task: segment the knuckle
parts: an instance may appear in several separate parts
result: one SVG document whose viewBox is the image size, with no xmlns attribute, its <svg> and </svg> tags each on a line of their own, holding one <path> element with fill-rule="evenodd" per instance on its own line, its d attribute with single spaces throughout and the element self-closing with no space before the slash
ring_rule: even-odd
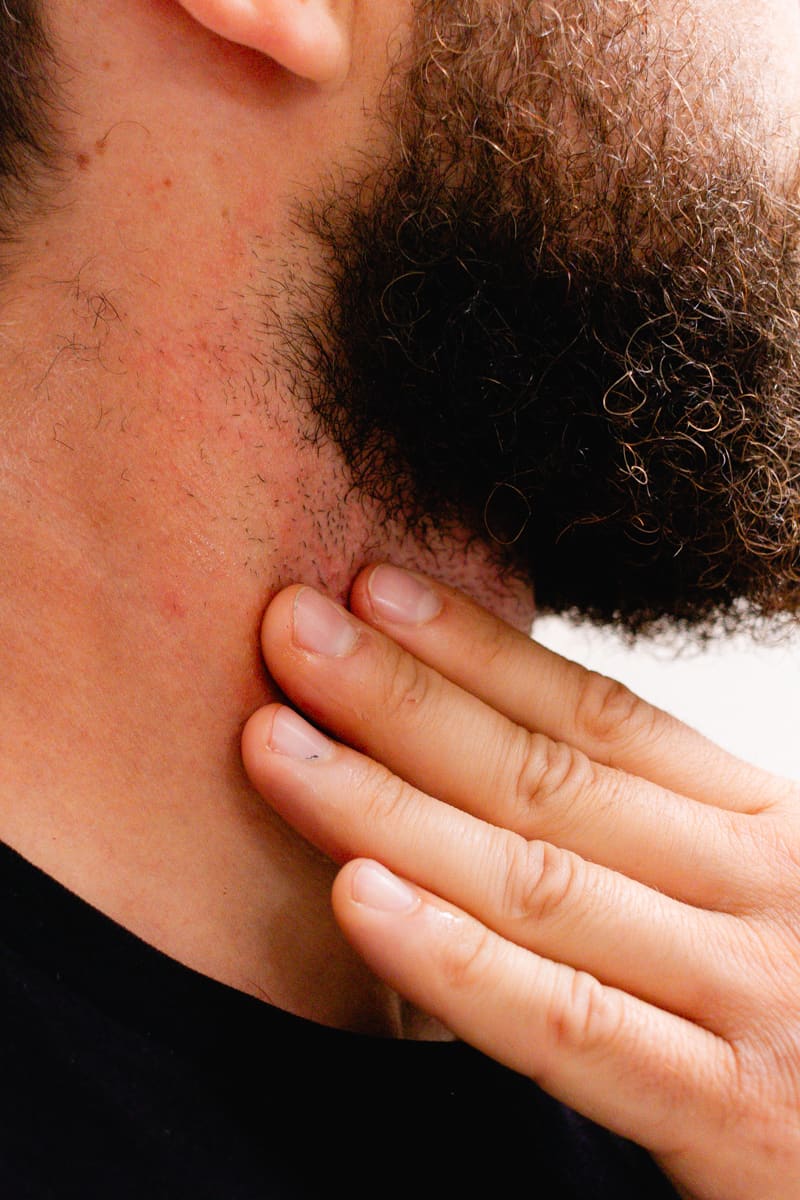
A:
<svg viewBox="0 0 800 1200">
<path fill-rule="evenodd" d="M 718 1028 L 723 1020 L 728 1023 L 734 1019 L 733 1009 L 742 1003 L 741 990 L 743 985 L 736 978 L 726 979 L 726 970 L 714 964 L 714 970 L 705 975 L 694 979 L 685 991 L 685 997 L 679 1014 L 695 1021 L 699 1025 L 710 1030 Z M 731 989 L 738 985 L 738 991 Z"/>
<path fill-rule="evenodd" d="M 763 952 L 758 940 L 727 914 L 712 914 L 717 918 L 701 931 L 686 932 L 686 942 L 694 942 L 694 952 L 703 965 L 701 971 L 695 971 L 681 990 L 680 1003 L 675 1006 L 676 1013 L 709 1030 L 729 1029 L 739 1022 L 750 1023 L 753 1002 L 758 1003 L 757 998 L 768 964 L 761 969 Z M 760 978 L 753 988 L 750 972 L 754 966 Z M 716 933 L 716 939 L 708 933 L 709 928 Z"/>
<path fill-rule="evenodd" d="M 550 810 L 558 813 L 562 821 L 571 801 L 575 801 L 595 783 L 595 769 L 590 759 L 581 751 L 563 742 L 556 742 L 540 734 L 534 734 L 529 736 L 517 777 L 516 792 L 516 805 L 524 821 L 538 815 L 540 819 Z"/>
<path fill-rule="evenodd" d="M 657 713 L 653 708 L 620 682 L 592 672 L 587 672 L 582 684 L 575 710 L 574 719 L 578 740 L 594 748 L 600 746 L 626 746 L 637 741 L 650 739 L 656 731 Z"/>
<path fill-rule="evenodd" d="M 374 825 L 384 829 L 390 822 L 401 820 L 407 816 L 408 788 L 403 780 L 375 764 L 370 763 L 360 784 L 363 790 L 364 820 L 368 826 Z"/>
<path fill-rule="evenodd" d="M 482 670 L 491 673 L 498 669 L 504 669 L 507 664 L 509 651 L 508 640 L 508 631 L 506 626 L 493 619 L 482 624 L 477 632 L 476 643 L 477 656 Z"/>
<path fill-rule="evenodd" d="M 547 1025 L 550 1041 L 557 1054 L 606 1052 L 612 1049 L 623 1028 L 624 1020 L 623 998 L 619 992 L 605 987 L 594 977 L 583 971 L 573 971 L 561 994 L 555 995 L 548 1010 Z"/>
<path fill-rule="evenodd" d="M 797 830 L 790 828 L 785 821 L 764 815 L 734 814 L 726 821 L 727 843 L 731 860 L 741 864 L 736 882 L 743 878 L 748 886 L 727 886 L 720 906 L 736 914 L 769 919 L 780 912 L 788 912 L 794 924 L 800 885 L 800 841 Z"/>
<path fill-rule="evenodd" d="M 796 899 L 800 881 L 800 827 L 794 822 L 787 822 L 779 817 L 770 817 L 765 819 L 753 818 L 742 818 L 737 823 L 737 832 L 746 839 L 746 847 L 751 853 L 760 849 L 762 860 L 768 869 L 770 891 L 783 884 L 787 885 L 791 896 Z"/>
<path fill-rule="evenodd" d="M 432 677 L 428 669 L 409 654 L 399 653 L 391 664 L 391 668 L 384 677 L 383 686 L 379 689 L 378 702 L 381 721 L 392 721 L 407 720 L 414 717 L 423 709 L 430 690 Z"/>
<path fill-rule="evenodd" d="M 750 770 L 749 792 L 750 796 L 749 813 L 758 818 L 787 818 L 796 824 L 800 814 L 800 781 L 782 778 L 763 772 L 757 767 Z M 736 763 L 737 775 L 742 774 L 738 763 Z"/>
<path fill-rule="evenodd" d="M 495 975 L 497 952 L 497 940 L 486 927 L 471 925 L 459 938 L 449 938 L 440 945 L 441 969 L 445 986 L 449 992 L 464 993 L 476 993 L 492 985 Z"/>
<path fill-rule="evenodd" d="M 553 922 L 565 913 L 581 887 L 581 860 L 573 854 L 546 842 L 527 843 L 521 840 L 512 842 L 507 852 L 506 873 L 504 888 L 504 913 L 510 922 L 523 924 Z"/>
</svg>

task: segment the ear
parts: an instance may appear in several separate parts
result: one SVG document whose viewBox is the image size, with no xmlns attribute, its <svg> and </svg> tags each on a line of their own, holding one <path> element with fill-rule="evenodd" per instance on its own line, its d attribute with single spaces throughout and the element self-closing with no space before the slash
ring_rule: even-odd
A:
<svg viewBox="0 0 800 1200">
<path fill-rule="evenodd" d="M 292 73 L 322 85 L 334 85 L 343 81 L 348 72 L 351 58 L 351 37 L 353 0 L 178 0 L 192 17 L 215 33 L 226 39 L 255 49 L 268 56 Z"/>
</svg>

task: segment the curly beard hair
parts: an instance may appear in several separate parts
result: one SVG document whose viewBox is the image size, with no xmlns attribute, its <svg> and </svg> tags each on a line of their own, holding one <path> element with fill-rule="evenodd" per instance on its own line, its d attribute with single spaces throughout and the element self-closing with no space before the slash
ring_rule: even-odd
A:
<svg viewBox="0 0 800 1200">
<path fill-rule="evenodd" d="M 727 113 L 708 112 L 699 93 L 720 63 L 708 63 L 703 77 L 695 52 L 654 28 L 645 3 L 566 0 L 552 7 L 500 0 L 436 0 L 418 5 L 412 62 L 397 65 L 384 100 L 391 148 L 302 214 L 302 224 L 323 250 L 318 275 L 296 300 L 284 332 L 295 384 L 310 407 L 318 434 L 341 446 L 355 486 L 420 535 L 457 523 L 495 544 L 500 562 L 535 580 L 539 607 L 614 622 L 634 632 L 670 622 L 701 629 L 800 609 L 800 384 L 798 338 L 800 215 L 770 175 L 762 142 L 733 97 Z"/>
</svg>

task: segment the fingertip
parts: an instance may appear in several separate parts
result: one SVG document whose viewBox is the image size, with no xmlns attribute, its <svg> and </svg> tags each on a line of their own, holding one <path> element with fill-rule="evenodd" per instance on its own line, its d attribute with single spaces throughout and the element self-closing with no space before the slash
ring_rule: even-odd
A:
<svg viewBox="0 0 800 1200">
<path fill-rule="evenodd" d="M 353 903 L 352 886 L 354 876 L 360 864 L 367 860 L 359 858 L 349 860 L 341 869 L 334 880 L 332 888 L 332 901 L 335 912 L 342 911 Z"/>
<path fill-rule="evenodd" d="M 445 590 L 434 580 L 422 573 L 397 566 L 391 563 L 383 562 L 374 564 L 359 576 L 351 594 L 351 608 L 373 625 L 394 630 L 396 626 L 420 628 L 427 625 L 443 612 Z"/>
<path fill-rule="evenodd" d="M 372 615 L 372 608 L 369 585 L 370 578 L 376 569 L 380 566 L 380 562 L 373 562 L 362 568 L 351 585 L 348 604 L 350 611 L 363 619 L 369 620 Z"/>
<path fill-rule="evenodd" d="M 348 889 L 343 899 L 345 903 L 355 904 L 378 913 L 397 915 L 413 912 L 421 902 L 420 894 L 413 886 L 376 861 L 369 859 L 359 859 L 347 864 L 340 874 L 343 878 L 342 887 Z"/>
<path fill-rule="evenodd" d="M 266 658 L 269 647 L 280 641 L 288 642 L 291 638 L 294 604 L 297 593 L 301 590 L 302 585 L 294 584 L 280 590 L 269 602 L 262 618 L 260 634 L 262 652 Z"/>
<path fill-rule="evenodd" d="M 353 881 L 359 867 L 365 860 L 360 858 L 348 860 L 341 868 L 334 880 L 331 893 L 331 903 L 334 916 L 342 931 L 355 948 L 359 949 L 360 942 L 359 935 L 361 930 L 360 909 L 353 896 Z"/>
<path fill-rule="evenodd" d="M 242 731 L 241 740 L 241 749 L 243 762 L 248 775 L 252 778 L 263 758 L 265 749 L 269 745 L 275 713 L 280 706 L 279 704 L 269 704 L 255 711 L 247 720 Z"/>
</svg>

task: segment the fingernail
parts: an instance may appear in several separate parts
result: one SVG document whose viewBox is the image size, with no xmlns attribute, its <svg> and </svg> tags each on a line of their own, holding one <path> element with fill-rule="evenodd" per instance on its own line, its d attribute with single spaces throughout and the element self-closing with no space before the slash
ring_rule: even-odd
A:
<svg viewBox="0 0 800 1200">
<path fill-rule="evenodd" d="M 345 657 L 353 651 L 358 639 L 357 627 L 341 608 L 311 589 L 303 587 L 295 597 L 293 618 L 295 640 L 302 647 L 315 653 L 336 657 Z"/>
<path fill-rule="evenodd" d="M 414 890 L 378 863 L 367 862 L 361 864 L 355 872 L 351 887 L 351 893 L 354 900 L 364 906 L 387 912 L 399 912 L 408 911 L 419 902 L 419 896 Z"/>
<path fill-rule="evenodd" d="M 380 565 L 369 575 L 368 590 L 373 604 L 380 615 L 392 622 L 412 624 L 423 624 L 438 615 L 442 608 L 441 598 L 431 587 L 406 571 L 389 565 Z"/>
<path fill-rule="evenodd" d="M 322 734 L 291 709 L 283 707 L 275 712 L 269 737 L 269 746 L 274 752 L 293 759 L 307 761 L 329 759 L 333 751 L 333 744 Z"/>
</svg>

